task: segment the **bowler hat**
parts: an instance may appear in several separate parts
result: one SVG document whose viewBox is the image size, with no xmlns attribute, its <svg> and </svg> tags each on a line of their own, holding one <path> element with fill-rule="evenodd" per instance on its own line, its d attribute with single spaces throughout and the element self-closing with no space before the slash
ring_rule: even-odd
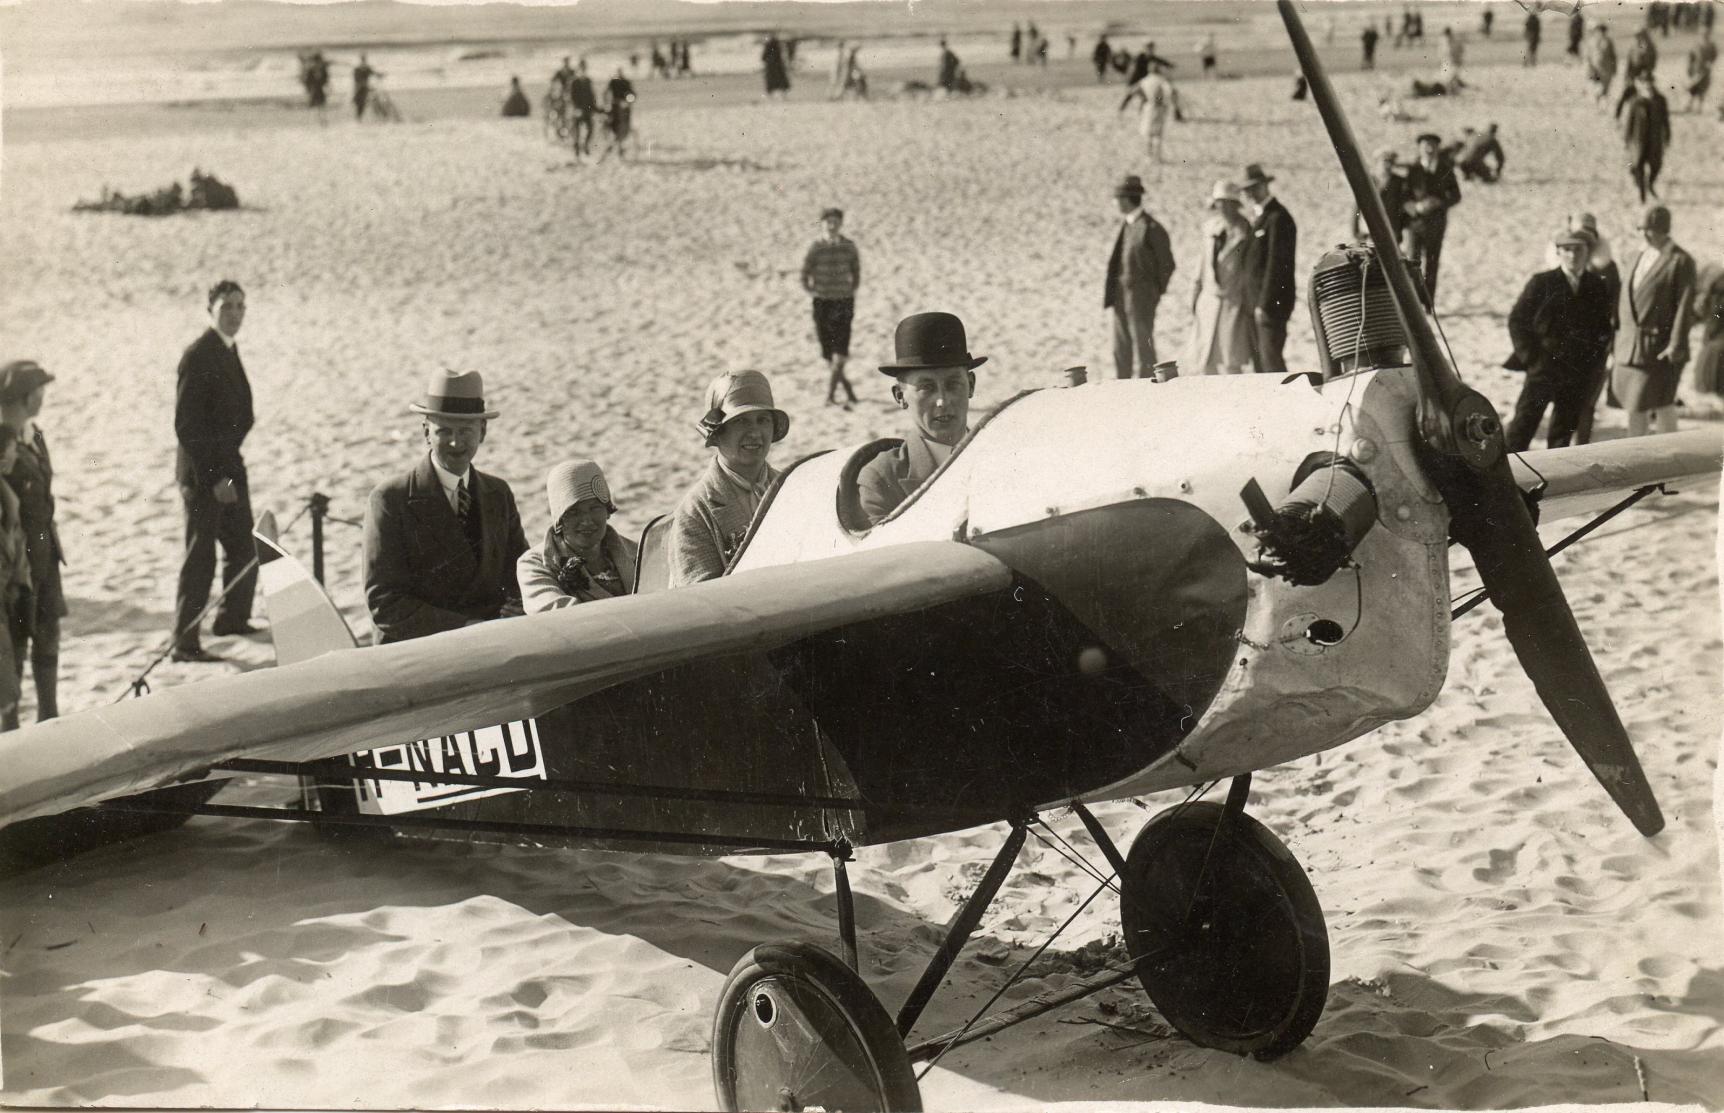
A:
<svg viewBox="0 0 1724 1113">
<path fill-rule="evenodd" d="M 894 333 L 895 362 L 878 367 L 882 373 L 894 376 L 921 370 L 933 370 L 957 367 L 972 370 L 986 362 L 987 356 L 973 357 L 968 350 L 964 325 L 956 315 L 942 312 L 927 312 L 912 315 L 901 320 Z"/>
<path fill-rule="evenodd" d="M 582 459 L 558 463 L 552 467 L 546 476 L 546 493 L 553 523 L 557 523 L 569 509 L 585 499 L 596 499 L 612 512 L 616 510 L 608 484 L 601 468 L 595 461 Z"/>
<path fill-rule="evenodd" d="M 1245 167 L 1242 185 L 1266 184 L 1275 180 L 1274 176 L 1265 173 L 1260 164 L 1252 162 Z"/>
<path fill-rule="evenodd" d="M 769 379 L 757 369 L 721 373 L 709 385 L 706 396 L 706 412 L 696 427 L 710 446 L 723 425 L 737 417 L 750 412 L 764 411 L 773 414 L 774 430 L 772 440 L 774 444 L 786 436 L 790 425 L 789 414 L 775 407 Z"/>
<path fill-rule="evenodd" d="M 1672 227 L 1672 219 L 1670 210 L 1662 204 L 1654 204 L 1647 207 L 1639 224 L 1639 229 L 1662 233 L 1669 233 Z"/>
<path fill-rule="evenodd" d="M 447 369 L 440 369 L 432 372 L 428 378 L 424 401 L 410 404 L 410 411 L 429 417 L 488 419 L 498 417 L 500 413 L 485 408 L 482 375 L 476 371 L 457 372 Z"/>
<path fill-rule="evenodd" d="M 1114 191 L 1116 197 L 1125 196 L 1136 196 L 1140 197 L 1146 192 L 1141 178 L 1136 175 L 1126 175 Z"/>
<path fill-rule="evenodd" d="M 36 389 L 54 380 L 54 376 L 41 367 L 36 361 L 26 359 L 11 361 L 0 368 L 0 403 L 13 403 L 23 399 Z"/>
</svg>

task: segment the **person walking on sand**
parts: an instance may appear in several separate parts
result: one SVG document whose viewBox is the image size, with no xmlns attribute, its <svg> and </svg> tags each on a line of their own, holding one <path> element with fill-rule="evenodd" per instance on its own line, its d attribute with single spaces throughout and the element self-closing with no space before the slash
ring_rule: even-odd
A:
<svg viewBox="0 0 1724 1113">
<path fill-rule="evenodd" d="M 1417 136 L 1420 157 L 1406 169 L 1406 201 L 1403 207 L 1407 217 L 1403 239 L 1403 253 L 1417 268 L 1431 303 L 1435 304 L 1439 265 L 1447 227 L 1447 212 L 1461 201 L 1461 192 L 1454 168 L 1449 158 L 1441 152 L 1441 137 L 1429 132 Z"/>
<path fill-rule="evenodd" d="M 355 120 L 362 119 L 370 99 L 371 85 L 372 79 L 384 76 L 381 72 L 371 68 L 366 53 L 361 53 L 359 62 L 352 71 L 353 90 L 352 97 L 355 109 Z"/>
<path fill-rule="evenodd" d="M 606 88 L 606 109 L 609 138 L 605 151 L 601 152 L 601 160 L 613 150 L 617 152 L 619 159 L 626 157 L 628 143 L 632 133 L 632 111 L 636 98 L 633 85 L 619 65 Z"/>
<path fill-rule="evenodd" d="M 680 500 L 672 514 L 667 543 L 670 588 L 680 587 L 721 577 L 739 550 L 744 537 L 780 473 L 767 462 L 772 445 L 783 439 L 790 426 L 789 414 L 775 406 L 769 379 L 757 370 L 722 373 L 707 388 L 704 414 L 696 426 L 706 446 L 715 450 L 705 470 Z"/>
<path fill-rule="evenodd" d="M 1520 453 L 1529 449 L 1547 407 L 1552 410 L 1547 442 L 1550 449 L 1570 445 L 1588 397 L 1595 369 L 1602 364 L 1612 338 L 1608 293 L 1604 279 L 1586 266 L 1593 242 L 1584 232 L 1565 227 L 1553 240 L 1561 265 L 1534 274 L 1527 282 L 1506 320 L 1514 354 L 1504 367 L 1526 374 L 1506 434 L 1507 450 Z"/>
<path fill-rule="evenodd" d="M 1297 282 L 1296 263 L 1297 225 L 1292 215 L 1272 192 L 1273 175 L 1266 174 L 1260 164 L 1253 163 L 1244 168 L 1243 193 L 1255 211 L 1247 260 L 1248 290 L 1253 308 L 1255 370 L 1261 373 L 1287 374 L 1284 355 L 1287 327 L 1296 299 Z"/>
<path fill-rule="evenodd" d="M 1676 392 L 1681 372 L 1689 359 L 1688 336 L 1691 327 L 1697 268 L 1691 255 L 1673 241 L 1671 211 L 1660 203 L 1647 207 L 1639 224 L 1645 245 L 1628 264 L 1617 313 L 1621 326 L 1617 334 L 1611 389 L 1616 403 L 1627 412 L 1627 436 L 1677 431 Z"/>
<path fill-rule="evenodd" d="M 1632 85 L 1632 95 L 1620 103 L 1617 114 L 1622 120 L 1622 131 L 1629 172 L 1638 192 L 1640 203 L 1645 204 L 1649 195 L 1657 200 L 1656 181 L 1661 171 L 1665 153 L 1672 137 L 1672 132 L 1667 102 L 1654 86 L 1652 74 L 1643 71 L 1637 74 Z"/>
<path fill-rule="evenodd" d="M 591 154 L 592 139 L 595 128 L 595 120 L 599 107 L 596 92 L 587 67 L 587 62 L 584 56 L 568 82 L 568 100 L 572 115 L 571 138 L 576 158 L 584 158 Z"/>
<path fill-rule="evenodd" d="M 1251 226 L 1242 215 L 1237 187 L 1228 181 L 1216 181 L 1212 187 L 1209 203 L 1211 214 L 1203 223 L 1202 245 L 1195 261 L 1196 272 L 1192 302 L 1193 326 L 1185 357 L 1181 362 L 1182 373 L 1215 374 L 1243 374 L 1254 362 L 1254 307 L 1252 303 L 1247 258 L 1252 238 Z"/>
<path fill-rule="evenodd" d="M 1712 71 L 1717 55 L 1717 49 L 1712 40 L 1709 32 L 1704 32 L 1701 40 L 1692 47 L 1686 58 L 1688 101 L 1684 110 L 1693 113 L 1701 112 L 1710 86 Z"/>
<path fill-rule="evenodd" d="M 515 566 L 527 546 L 514 495 L 505 480 L 479 472 L 471 465 L 486 437 L 489 421 L 500 415 L 486 406 L 481 373 L 438 370 L 430 374 L 423 400 L 408 406 L 420 419 L 426 453 L 410 471 L 377 486 L 370 494 L 364 521 L 364 571 L 366 600 L 381 643 L 399 642 L 523 613 Z"/>
<path fill-rule="evenodd" d="M 1166 229 L 1143 208 L 1144 186 L 1138 175 L 1126 176 L 1113 192 L 1121 220 L 1108 261 L 1103 308 L 1110 311 L 1116 376 L 1122 379 L 1135 377 L 1144 378 L 1152 377 L 1156 362 L 1155 327 L 1158 304 L 1169 286 L 1176 265 Z"/>
<path fill-rule="evenodd" d="M 812 312 L 822 356 L 829 369 L 826 398 L 826 405 L 841 404 L 847 411 L 858 399 L 844 371 L 848 359 L 856 289 L 860 281 L 859 251 L 853 241 L 841 233 L 845 213 L 840 208 L 828 207 L 820 215 L 826 233 L 815 240 L 806 253 L 801 274 L 802 286 L 813 298 Z M 836 393 L 841 386 L 848 400 L 840 403 Z"/>
<path fill-rule="evenodd" d="M 220 636 L 252 633 L 250 619 L 256 580 L 253 568 L 256 557 L 247 473 L 240 449 L 254 422 L 251 388 L 237 346 L 237 334 L 246 316 L 246 296 L 238 282 L 223 278 L 207 294 L 211 325 L 185 350 L 178 367 L 174 426 L 178 444 L 176 479 L 186 516 L 184 554 L 178 581 L 172 660 L 179 662 L 208 662 L 220 659 L 200 646 L 199 620 L 207 602 L 215 570 L 217 545 L 222 549 L 223 591 L 211 631 Z"/>
<path fill-rule="evenodd" d="M 784 45 L 775 33 L 769 33 L 762 50 L 763 76 L 766 96 L 769 100 L 775 93 L 786 99 L 791 86 Z"/>
<path fill-rule="evenodd" d="M 1165 74 L 1166 66 L 1164 60 L 1152 57 L 1149 74 L 1128 89 L 1117 110 L 1121 113 L 1135 99 L 1140 102 L 1139 129 L 1144 140 L 1147 158 L 1152 163 L 1162 162 L 1166 123 L 1170 115 L 1176 120 L 1183 120 L 1178 91 Z"/>
<path fill-rule="evenodd" d="M 0 368 L 0 423 L 10 430 L 16 441 L 14 460 L 3 485 L 16 498 L 30 590 L 28 597 L 7 596 L 13 618 L 10 641 L 15 651 L 15 676 L 20 676 L 25 660 L 30 663 L 36 693 L 38 722 L 58 716 L 57 679 L 62 619 L 69 613 L 63 592 L 61 567 L 66 563 L 55 519 L 54 471 L 45 438 L 37 421 L 51 375 L 33 360 L 18 360 Z"/>
<path fill-rule="evenodd" d="M 1542 29 L 1537 11 L 1528 11 L 1523 30 L 1524 49 L 1523 56 L 1523 67 L 1536 67 L 1538 51 L 1542 35 Z"/>
<path fill-rule="evenodd" d="M 1578 5 L 1570 16 L 1567 29 L 1567 42 L 1565 52 L 1567 56 L 1579 59 L 1585 32 L 1585 19 Z"/>
<path fill-rule="evenodd" d="M 1098 83 L 1105 82 L 1108 70 L 1112 63 L 1112 48 L 1105 33 L 1100 35 L 1092 52 L 1091 59 L 1095 70 Z"/>
<path fill-rule="evenodd" d="M 1373 23 L 1368 23 L 1361 34 L 1362 59 L 1361 68 L 1365 70 L 1370 70 L 1374 69 L 1375 54 L 1379 39 L 1379 34 Z"/>
<path fill-rule="evenodd" d="M 943 36 L 939 39 L 940 55 L 936 86 L 949 94 L 957 91 L 960 82 L 961 64 L 960 59 L 950 47 L 946 38 Z"/>
<path fill-rule="evenodd" d="M 1617 67 L 1617 54 L 1614 43 L 1605 24 L 1601 22 L 1594 25 L 1593 34 L 1588 40 L 1584 57 L 1588 80 L 1596 89 L 1595 100 L 1602 100 L 1606 98 L 1614 81 Z"/>
</svg>

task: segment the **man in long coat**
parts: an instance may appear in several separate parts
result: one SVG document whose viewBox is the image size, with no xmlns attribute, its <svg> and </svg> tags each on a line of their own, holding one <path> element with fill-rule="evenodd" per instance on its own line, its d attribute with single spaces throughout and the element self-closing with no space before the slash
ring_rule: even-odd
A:
<svg viewBox="0 0 1724 1113">
<path fill-rule="evenodd" d="M 1114 191 L 1122 219 L 1109 259 L 1104 296 L 1104 308 L 1111 310 L 1113 342 L 1117 378 L 1133 378 L 1135 356 L 1137 377 L 1151 377 L 1157 360 L 1154 333 L 1157 307 L 1171 280 L 1175 267 L 1170 240 L 1165 228 L 1142 207 L 1144 188 L 1140 177 L 1128 175 Z"/>
<path fill-rule="evenodd" d="M 1295 304 L 1297 284 L 1296 263 L 1297 228 L 1295 219 L 1269 189 L 1274 176 L 1266 174 L 1258 163 L 1246 166 L 1242 189 L 1257 211 L 1252 227 L 1253 240 L 1246 259 L 1256 340 L 1254 351 L 1257 372 L 1286 374 L 1287 369 L 1283 355 L 1288 322 Z"/>
<path fill-rule="evenodd" d="M 1403 253 L 1418 267 L 1432 305 L 1436 298 L 1438 271 L 1443 243 L 1446 236 L 1448 210 L 1461 201 L 1461 192 L 1452 163 L 1441 151 L 1441 138 L 1433 132 L 1418 135 L 1419 158 L 1408 166 L 1405 177 L 1407 198 L 1403 207 L 1407 217 L 1403 237 Z"/>
<path fill-rule="evenodd" d="M 1658 195 L 1655 187 L 1672 134 L 1667 101 L 1656 89 L 1651 72 L 1637 73 L 1632 85 L 1633 95 L 1618 104 L 1618 115 L 1623 121 L 1623 135 L 1628 168 L 1643 205 L 1649 194 L 1656 199 Z"/>
<path fill-rule="evenodd" d="M 1590 388 L 1597 368 L 1601 365 L 1612 341 L 1611 312 L 1605 280 L 1587 266 L 1593 242 L 1583 231 L 1565 229 L 1553 239 L 1562 264 L 1558 267 L 1531 276 L 1508 316 L 1508 327 L 1514 350 L 1512 365 L 1524 370 L 1526 377 L 1506 434 L 1509 451 L 1519 452 L 1529 448 L 1547 407 L 1553 408 L 1547 443 L 1552 448 L 1568 446 L 1576 430 L 1582 409 L 1590 400 Z"/>
<path fill-rule="evenodd" d="M 1689 358 L 1688 335 L 1691 327 L 1697 271 L 1693 257 L 1673 241 L 1670 209 L 1658 203 L 1647 208 L 1639 224 L 1645 246 L 1627 265 L 1621 290 L 1612 390 L 1615 400 L 1627 413 L 1628 436 L 1643 435 L 1653 428 L 1658 433 L 1676 432 L 1675 394 L 1680 375 Z"/>
<path fill-rule="evenodd" d="M 485 437 L 488 420 L 499 415 L 485 407 L 480 373 L 433 372 L 423 401 L 409 407 L 421 416 L 428 452 L 411 471 L 372 490 L 364 524 L 364 560 L 367 603 L 383 644 L 420 637 L 522 612 L 515 564 L 528 545 L 512 491 L 503 479 L 480 473 L 470 465 Z"/>
</svg>

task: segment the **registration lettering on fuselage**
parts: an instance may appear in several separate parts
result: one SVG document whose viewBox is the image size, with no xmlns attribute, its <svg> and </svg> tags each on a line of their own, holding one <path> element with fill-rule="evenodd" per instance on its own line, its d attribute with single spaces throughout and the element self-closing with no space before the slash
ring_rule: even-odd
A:
<svg viewBox="0 0 1724 1113">
<path fill-rule="evenodd" d="M 442 783 L 435 779 L 439 773 L 511 780 L 545 780 L 546 774 L 536 721 L 529 719 L 486 727 L 479 730 L 375 748 L 349 755 L 355 767 L 425 774 L 425 780 L 411 780 L 360 778 L 355 781 L 356 800 L 360 814 L 395 815 L 522 790 L 514 787 Z"/>
</svg>

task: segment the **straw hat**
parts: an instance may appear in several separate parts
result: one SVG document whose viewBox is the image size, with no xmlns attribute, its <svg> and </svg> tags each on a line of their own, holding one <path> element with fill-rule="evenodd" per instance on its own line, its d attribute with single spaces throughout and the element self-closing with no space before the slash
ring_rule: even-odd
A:
<svg viewBox="0 0 1724 1113">
<path fill-rule="evenodd" d="M 427 382 L 424 401 L 409 404 L 409 411 L 427 416 L 453 418 L 492 419 L 499 416 L 498 412 L 487 409 L 484 401 L 482 376 L 478 371 L 456 372 L 446 369 L 431 372 Z"/>
<path fill-rule="evenodd" d="M 564 514 L 582 500 L 595 499 L 602 503 L 608 511 L 615 513 L 616 509 L 605 475 L 597 462 L 581 459 L 558 463 L 552 467 L 546 476 L 546 494 L 553 524 L 561 521 Z"/>
<path fill-rule="evenodd" d="M 706 413 L 695 425 L 710 447 L 722 426 L 731 420 L 746 413 L 761 411 L 772 413 L 774 422 L 773 444 L 786 437 L 790 424 L 789 415 L 775 407 L 770 382 L 764 374 L 754 369 L 720 374 L 709 385 L 706 395 Z"/>
<path fill-rule="evenodd" d="M 1238 188 L 1234 183 L 1226 180 L 1218 180 L 1213 183 L 1210 193 L 1209 206 L 1213 207 L 1222 202 L 1240 203 Z"/>
</svg>

